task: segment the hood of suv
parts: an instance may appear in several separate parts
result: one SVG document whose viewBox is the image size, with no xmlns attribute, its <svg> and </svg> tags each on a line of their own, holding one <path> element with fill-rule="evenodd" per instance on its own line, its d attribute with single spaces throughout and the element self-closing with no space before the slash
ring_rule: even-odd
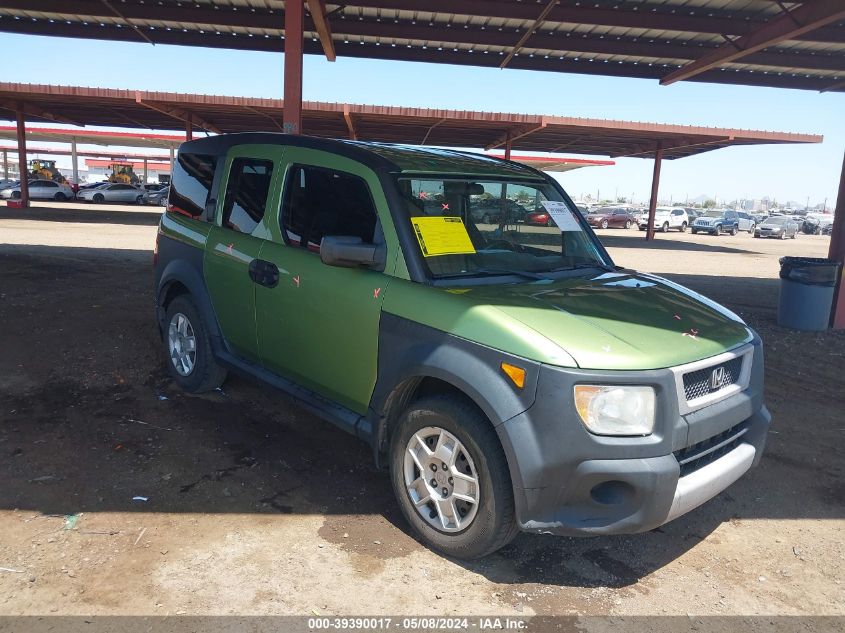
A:
<svg viewBox="0 0 845 633">
<path fill-rule="evenodd" d="M 695 224 L 700 224 L 709 225 L 718 223 L 726 221 L 724 217 L 717 217 L 701 216 L 695 219 Z"/>
<path fill-rule="evenodd" d="M 750 340 L 751 332 L 727 310 L 687 289 L 655 276 L 622 271 L 584 278 L 477 286 L 466 288 L 432 289 L 444 299 L 427 302 L 425 308 L 409 311 L 408 317 L 479 343 L 541 362 L 563 366 L 575 364 L 584 369 L 632 370 L 666 368 L 713 356 Z M 443 295 L 451 295 L 452 301 L 447 301 Z"/>
</svg>

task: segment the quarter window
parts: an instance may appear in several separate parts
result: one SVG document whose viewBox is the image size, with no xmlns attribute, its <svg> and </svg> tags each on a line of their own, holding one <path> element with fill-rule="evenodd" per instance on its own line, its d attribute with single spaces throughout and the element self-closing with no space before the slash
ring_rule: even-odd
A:
<svg viewBox="0 0 845 633">
<path fill-rule="evenodd" d="M 322 238 L 327 235 L 360 237 L 364 243 L 372 243 L 374 239 L 377 215 L 368 186 L 363 179 L 347 173 L 316 167 L 292 166 L 289 172 L 282 209 L 282 224 L 286 242 L 291 245 L 305 248 L 318 253 Z"/>
<path fill-rule="evenodd" d="M 174 166 L 168 203 L 168 211 L 180 213 L 196 218 L 204 217 L 216 167 L 216 156 L 186 153 L 180 152 Z"/>
<path fill-rule="evenodd" d="M 267 160 L 248 158 L 236 158 L 232 161 L 225 197 L 222 216 L 222 226 L 243 233 L 252 233 L 263 218 L 272 178 L 273 163 Z"/>
</svg>

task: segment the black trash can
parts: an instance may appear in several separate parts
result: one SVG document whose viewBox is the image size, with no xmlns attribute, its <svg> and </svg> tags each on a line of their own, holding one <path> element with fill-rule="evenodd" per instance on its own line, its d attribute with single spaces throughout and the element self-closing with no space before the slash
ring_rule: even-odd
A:
<svg viewBox="0 0 845 633">
<path fill-rule="evenodd" d="M 841 264 L 837 261 L 823 258 L 789 257 L 781 257 L 780 277 L 781 281 L 778 312 L 778 324 L 785 327 L 802 330 L 824 330 L 828 328 L 836 284 L 839 277 Z"/>
</svg>

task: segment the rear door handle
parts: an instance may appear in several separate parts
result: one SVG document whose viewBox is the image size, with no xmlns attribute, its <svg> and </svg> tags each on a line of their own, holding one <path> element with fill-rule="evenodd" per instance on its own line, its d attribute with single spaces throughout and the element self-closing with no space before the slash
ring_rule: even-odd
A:
<svg viewBox="0 0 845 633">
<path fill-rule="evenodd" d="M 250 262 L 249 269 L 249 276 L 254 282 L 267 287 L 272 288 L 278 285 L 279 279 L 279 271 L 276 265 L 269 261 L 258 259 L 254 259 Z"/>
</svg>

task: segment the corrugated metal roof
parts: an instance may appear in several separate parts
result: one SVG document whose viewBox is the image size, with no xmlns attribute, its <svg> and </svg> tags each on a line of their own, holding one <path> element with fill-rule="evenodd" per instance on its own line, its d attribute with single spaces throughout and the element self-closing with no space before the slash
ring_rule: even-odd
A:
<svg viewBox="0 0 845 633">
<path fill-rule="evenodd" d="M 845 91 L 845 4 L 842 0 L 785 1 L 765 0 L 596 0 L 556 3 L 519 50 L 515 47 L 537 21 L 549 0 L 352 0 L 348 4 L 327 3 L 327 19 L 338 55 L 497 67 L 512 53 L 508 66 L 514 68 L 660 79 L 730 41 L 742 47 L 740 38 L 776 21 L 789 19 L 784 10 L 797 10 L 812 5 L 826 9 L 827 20 L 820 20 L 817 27 L 743 56 L 735 63 L 727 61 L 696 75 L 693 80 L 838 91 Z M 284 51 L 284 2 L 278 0 L 159 0 L 152 2 L 141 0 L 0 0 L 0 31 L 269 51 Z M 309 16 L 306 20 L 306 53 L 321 54 L 322 48 Z"/>
<path fill-rule="evenodd" d="M 574 153 L 608 156 L 651 156 L 660 143 L 667 159 L 678 158 L 728 146 L 768 143 L 819 143 L 822 136 L 776 132 L 522 114 L 314 102 L 304 102 L 302 133 L 321 137 L 347 138 L 352 134 L 361 140 L 424 145 L 502 149 L 510 135 L 513 150 Z M 194 127 L 215 132 L 282 131 L 283 100 L 270 99 L 9 83 L 0 83 L 0 117 L 12 118 L 17 103 L 23 103 L 27 120 L 37 122 L 58 122 L 88 125 L 154 129 L 183 129 L 188 118 Z M 151 137 L 151 141 L 168 146 L 171 140 Z"/>
</svg>

